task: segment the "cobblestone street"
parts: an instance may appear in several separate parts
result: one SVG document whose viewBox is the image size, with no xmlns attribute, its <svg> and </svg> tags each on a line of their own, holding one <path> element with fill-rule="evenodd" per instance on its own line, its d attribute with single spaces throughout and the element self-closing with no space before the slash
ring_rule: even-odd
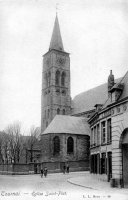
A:
<svg viewBox="0 0 128 200">
<path fill-rule="evenodd" d="M 88 199 L 92 200 L 97 199 L 104 200 L 108 199 L 113 200 L 127 200 L 128 198 L 128 189 L 124 189 L 110 188 L 109 183 L 103 182 L 102 181 L 98 182 L 91 180 L 91 177 L 88 172 L 73 172 L 75 173 L 65 174 L 48 174 L 48 178 L 41 178 L 40 175 L 29 175 L 9 176 L 1 175 L 0 178 L 0 200 L 9 199 L 17 200 L 22 199 L 32 199 L 39 200 L 37 199 L 45 200 L 45 199 L 49 200 L 63 199 L 61 200 L 80 199 L 78 200 L 84 199 Z"/>
</svg>

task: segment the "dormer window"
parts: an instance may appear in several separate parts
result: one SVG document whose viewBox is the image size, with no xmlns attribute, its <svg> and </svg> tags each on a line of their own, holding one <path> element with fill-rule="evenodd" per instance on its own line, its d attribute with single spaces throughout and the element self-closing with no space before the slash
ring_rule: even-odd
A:
<svg viewBox="0 0 128 200">
<path fill-rule="evenodd" d="M 124 86 L 123 84 L 119 83 L 117 83 L 117 85 L 116 83 L 110 91 L 111 93 L 111 101 L 113 102 L 117 101 L 120 97 L 122 93 Z"/>
<path fill-rule="evenodd" d="M 95 107 L 97 112 L 101 110 L 103 105 L 101 104 L 97 104 L 93 107 Z"/>
</svg>

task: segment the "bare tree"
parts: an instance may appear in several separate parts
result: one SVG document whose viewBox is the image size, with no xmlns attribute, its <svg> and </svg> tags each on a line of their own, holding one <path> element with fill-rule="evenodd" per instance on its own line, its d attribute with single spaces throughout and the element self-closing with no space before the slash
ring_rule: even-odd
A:
<svg viewBox="0 0 128 200">
<path fill-rule="evenodd" d="M 21 129 L 21 125 L 20 122 L 16 122 L 12 124 L 7 127 L 5 131 L 8 136 L 8 155 L 9 153 L 8 157 L 9 157 L 11 164 L 12 162 L 15 163 L 19 163 L 20 161 L 20 157 L 22 150 L 23 146 L 22 141 Z"/>
<path fill-rule="evenodd" d="M 2 130 L 0 133 L 0 163 L 4 164 L 2 163 L 4 163 L 4 159 L 3 148 L 3 142 L 4 142 L 3 138 L 4 132 Z"/>
<path fill-rule="evenodd" d="M 34 154 L 33 156 L 34 147 L 38 142 L 40 135 L 40 128 L 33 126 L 31 126 L 30 131 L 30 136 L 28 140 L 28 146 L 30 153 L 30 162 L 33 162 Z"/>
<path fill-rule="evenodd" d="M 9 160 L 8 155 L 8 134 L 7 134 L 3 131 L 1 132 L 0 133 L 0 161 L 3 165 L 4 164 L 8 163 Z"/>
<path fill-rule="evenodd" d="M 0 163 L 4 163 L 3 153 L 2 153 L 3 139 L 3 132 L 0 132 Z"/>
</svg>

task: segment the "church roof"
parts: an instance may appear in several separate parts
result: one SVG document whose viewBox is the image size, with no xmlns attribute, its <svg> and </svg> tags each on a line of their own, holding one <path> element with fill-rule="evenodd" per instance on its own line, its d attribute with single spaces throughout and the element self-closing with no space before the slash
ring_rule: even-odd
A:
<svg viewBox="0 0 128 200">
<path fill-rule="evenodd" d="M 90 129 L 86 119 L 82 117 L 78 117 L 63 115 L 56 115 L 49 125 L 42 134 L 55 133 L 65 133 L 74 134 L 85 135 L 89 135 L 90 133 Z"/>
<path fill-rule="evenodd" d="M 79 113 L 84 112 L 95 109 L 94 105 L 95 106 L 97 104 L 104 104 L 108 96 L 108 94 L 107 83 L 103 84 L 99 86 L 84 92 L 79 94 L 80 95 L 75 96 L 75 98 L 73 100 L 73 105 L 74 111 L 73 109 L 73 114 L 75 114 Z"/>
<path fill-rule="evenodd" d="M 104 104 L 108 98 L 108 84 L 106 83 L 101 85 L 84 92 L 79 94 L 80 95 L 75 96 L 72 103 L 73 107 L 73 113 L 71 114 L 76 114 L 84 112 L 95 109 L 95 107 L 93 107 L 97 104 Z M 116 79 L 116 82 L 118 82 L 122 79 L 118 78 L 120 79 Z"/>
<path fill-rule="evenodd" d="M 56 17 L 53 30 L 52 36 L 50 44 L 49 50 L 54 49 L 62 51 L 64 51 L 63 44 L 61 36 L 59 24 L 57 14 Z"/>
</svg>

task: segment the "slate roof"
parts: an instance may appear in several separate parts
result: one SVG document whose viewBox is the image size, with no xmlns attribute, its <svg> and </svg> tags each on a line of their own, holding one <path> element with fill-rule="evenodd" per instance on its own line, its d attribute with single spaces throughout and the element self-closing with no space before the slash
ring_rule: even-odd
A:
<svg viewBox="0 0 128 200">
<path fill-rule="evenodd" d="M 59 24 L 57 14 L 56 17 L 53 30 L 52 36 L 49 49 L 52 50 L 50 49 L 54 49 L 64 51 L 63 44 L 61 36 Z"/>
<path fill-rule="evenodd" d="M 78 117 L 63 115 L 56 115 L 49 125 L 42 134 L 55 133 L 66 133 L 73 134 L 86 135 L 90 135 L 90 129 L 86 119 L 82 117 Z"/>
<path fill-rule="evenodd" d="M 84 92 L 79 94 L 80 95 L 75 96 L 72 102 L 73 109 L 73 113 L 71 114 L 76 114 L 84 112 L 95 109 L 94 105 L 95 106 L 97 104 L 104 104 L 108 98 L 108 84 L 106 83 L 101 85 Z M 115 82 L 118 82 L 122 79 L 120 78 L 118 79 L 116 79 Z"/>
<path fill-rule="evenodd" d="M 76 96 L 75 97 L 73 100 L 73 114 L 84 112 L 95 109 L 94 105 L 95 106 L 97 104 L 104 104 L 108 96 L 107 87 L 107 83 L 106 83 L 104 84 L 103 84 L 99 86 L 84 92 Z"/>
</svg>

